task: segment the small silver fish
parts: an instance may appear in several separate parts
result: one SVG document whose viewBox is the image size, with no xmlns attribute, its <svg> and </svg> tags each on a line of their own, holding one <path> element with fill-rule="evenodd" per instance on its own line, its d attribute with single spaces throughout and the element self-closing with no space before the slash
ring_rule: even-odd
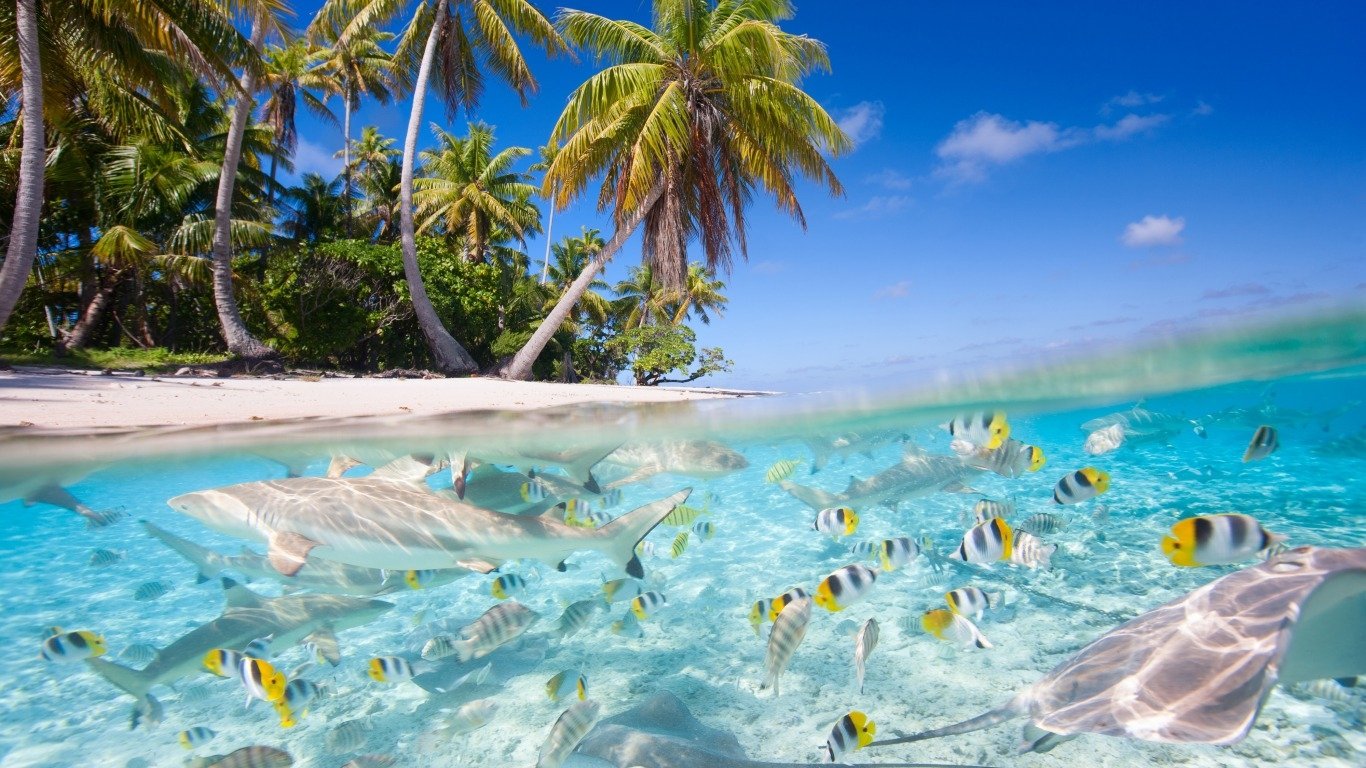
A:
<svg viewBox="0 0 1366 768">
<path fill-rule="evenodd" d="M 868 657 L 875 648 L 879 639 L 879 625 L 875 618 L 869 618 L 860 629 L 855 638 L 855 653 L 854 657 L 856 676 L 860 695 L 864 692 L 865 665 Z"/>
<path fill-rule="evenodd" d="M 169 585 L 161 581 L 151 581 L 143 584 L 136 588 L 134 595 L 134 599 L 140 601 L 154 600 L 166 594 L 169 590 Z"/>
<path fill-rule="evenodd" d="M 600 711 L 600 706 L 597 702 L 586 700 L 576 702 L 563 712 L 552 727 L 551 731 L 540 751 L 536 768 L 559 768 L 597 721 Z"/>
<path fill-rule="evenodd" d="M 1051 567 L 1051 558 L 1058 548 L 1057 544 L 1046 544 L 1036 536 L 1024 531 L 1015 531 L 1014 540 L 1009 562 L 1035 569 L 1041 568 L 1046 570 Z"/>
<path fill-rule="evenodd" d="M 790 662 L 792 656 L 804 638 L 810 620 L 812 600 L 807 597 L 801 597 L 788 604 L 777 617 L 771 630 L 765 661 L 766 681 L 760 688 L 773 687 L 775 696 L 780 695 L 779 684 L 781 676 Z"/>
</svg>

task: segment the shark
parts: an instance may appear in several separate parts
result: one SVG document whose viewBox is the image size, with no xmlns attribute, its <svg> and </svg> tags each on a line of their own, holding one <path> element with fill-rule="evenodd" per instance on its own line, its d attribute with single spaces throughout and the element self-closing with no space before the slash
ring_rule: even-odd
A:
<svg viewBox="0 0 1366 768">
<path fill-rule="evenodd" d="M 872 742 L 871 748 L 971 732 L 1019 718 L 1028 718 L 1020 750 L 1045 752 L 1066 740 L 1089 733 L 1169 743 L 1234 744 L 1246 738 L 1274 685 L 1366 675 L 1366 548 L 1340 549 L 1300 547 L 1224 576 L 1109 631 L 998 708 L 962 722 L 920 733 Z"/>
<path fill-rule="evenodd" d="M 703 479 L 717 478 L 745 469 L 750 464 L 743 455 L 720 443 L 700 440 L 680 440 L 658 443 L 641 443 L 622 446 L 603 458 L 603 464 L 629 470 L 629 474 L 608 484 L 607 488 L 617 488 L 663 473 Z"/>
<path fill-rule="evenodd" d="M 812 462 L 810 473 L 814 474 L 826 467 L 832 457 L 838 457 L 845 461 L 851 454 L 857 453 L 871 459 L 877 449 L 895 442 L 904 442 L 909 438 L 904 434 L 888 430 L 880 430 L 856 434 L 852 432 L 801 438 L 812 453 Z"/>
<path fill-rule="evenodd" d="M 224 555 L 171 533 L 148 521 L 140 521 L 147 532 L 195 566 L 199 583 L 230 571 L 252 579 L 268 579 L 280 582 L 285 588 L 332 594 L 371 596 L 386 594 L 408 588 L 403 572 L 360 567 L 316 558 L 310 559 L 294 576 L 285 576 L 271 566 L 266 557 L 244 547 L 238 555 Z M 445 584 L 468 574 L 470 570 L 450 567 L 424 575 L 424 589 Z"/>
<path fill-rule="evenodd" d="M 59 507 L 83 516 L 89 527 L 104 527 L 120 519 L 124 514 L 116 510 L 95 510 L 78 499 L 64 487 L 80 480 L 89 473 L 89 469 L 75 466 L 36 474 L 29 470 L 0 468 L 0 504 L 16 499 L 22 501 L 25 506 L 41 503 Z"/>
<path fill-rule="evenodd" d="M 225 609 L 219 617 L 194 629 L 158 652 L 144 669 L 137 670 L 100 658 L 86 659 L 88 666 L 116 687 L 138 699 L 138 706 L 159 708 L 150 692 L 156 685 L 167 685 L 204 670 L 203 659 L 209 651 L 219 648 L 239 650 L 254 640 L 268 638 L 268 654 L 273 655 L 300 643 L 315 633 L 328 634 L 369 623 L 394 607 L 392 603 L 372 599 L 334 595 L 304 594 L 274 598 L 263 597 L 230 579 L 223 578 Z"/>
<path fill-rule="evenodd" d="M 851 477 L 844 492 L 834 493 L 784 480 L 779 483 L 780 487 L 813 509 L 844 506 L 862 509 L 881 505 L 895 510 L 902 500 L 943 491 L 972 493 L 963 480 L 982 471 L 968 465 L 956 456 L 931 455 L 918 448 L 909 448 L 899 463 L 865 480 Z"/>
<path fill-rule="evenodd" d="M 526 475 L 538 468 L 557 467 L 590 493 L 599 494 L 603 491 L 594 474 L 594 468 L 619 446 L 619 442 L 605 445 L 577 447 L 554 450 L 543 448 L 534 451 L 526 450 L 503 450 L 486 445 L 475 448 L 452 451 L 449 456 L 453 482 L 459 495 L 463 496 L 464 492 L 459 475 L 473 466 L 475 462 L 511 466 Z"/>
<path fill-rule="evenodd" d="M 434 493 L 425 484 L 368 478 L 294 478 L 247 483 L 180 495 L 167 501 L 171 507 L 225 534 L 267 542 L 267 561 L 280 573 L 293 577 L 311 556 L 364 567 L 400 570 L 462 567 L 487 573 L 506 560 L 523 558 L 539 560 L 561 569 L 570 553 L 586 550 L 600 551 L 638 579 L 645 574 L 634 546 L 691 494 L 689 488 L 641 507 L 596 530 L 564 525 L 562 505 L 539 516 L 508 515 Z"/>
</svg>

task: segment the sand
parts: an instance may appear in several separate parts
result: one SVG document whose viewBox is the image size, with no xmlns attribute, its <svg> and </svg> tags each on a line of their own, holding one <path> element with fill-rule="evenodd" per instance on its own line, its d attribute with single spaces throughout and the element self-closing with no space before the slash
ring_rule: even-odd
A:
<svg viewBox="0 0 1366 768">
<path fill-rule="evenodd" d="M 477 409 L 529 409 L 588 402 L 668 402 L 734 396 L 744 393 L 726 390 L 522 382 L 485 378 L 453 379 L 377 379 L 357 378 L 289 379 L 165 377 L 139 377 L 128 374 L 104 375 L 75 372 L 51 373 L 18 369 L 0 373 L 0 425 L 68 429 L 150 426 L 198 426 L 313 417 L 348 417 L 434 414 Z"/>
</svg>

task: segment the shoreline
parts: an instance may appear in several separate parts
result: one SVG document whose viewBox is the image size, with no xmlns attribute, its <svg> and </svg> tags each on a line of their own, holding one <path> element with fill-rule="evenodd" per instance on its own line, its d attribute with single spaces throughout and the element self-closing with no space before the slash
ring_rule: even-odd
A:
<svg viewBox="0 0 1366 768">
<path fill-rule="evenodd" d="M 613 385 L 507 381 L 494 378 L 392 378 L 288 376 L 282 377 L 225 377 L 146 375 L 18 367 L 0 372 L 0 426 L 53 430 L 179 426 L 216 426 L 316 418 L 348 418 L 445 414 L 473 410 L 527 410 L 582 403 L 663 403 L 767 395 L 775 393 L 703 388 L 666 388 Z"/>
</svg>

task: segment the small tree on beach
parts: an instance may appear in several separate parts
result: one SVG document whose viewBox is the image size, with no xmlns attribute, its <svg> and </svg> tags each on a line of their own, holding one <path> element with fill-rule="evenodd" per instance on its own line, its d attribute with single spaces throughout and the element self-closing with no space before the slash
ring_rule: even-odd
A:
<svg viewBox="0 0 1366 768">
<path fill-rule="evenodd" d="M 586 191 L 592 180 L 602 177 L 597 204 L 611 210 L 617 231 L 524 346 L 499 372 L 509 378 L 528 379 L 533 363 L 601 269 L 643 224 L 642 258 L 668 286 L 676 287 L 686 280 L 688 243 L 699 240 L 709 269 L 728 268 L 734 246 L 745 256 L 745 208 L 756 187 L 773 196 L 779 209 L 806 225 L 794 188 L 797 175 L 813 178 L 837 195 L 843 190 L 822 152 L 837 154 L 849 149 L 850 140 L 822 107 L 799 87 L 802 76 L 830 67 L 823 44 L 813 39 L 784 32 L 776 22 L 792 17 L 793 5 L 786 0 L 720 0 L 654 0 L 652 28 L 581 11 L 562 10 L 557 23 L 565 38 L 612 63 L 574 90 L 549 139 L 561 147 L 543 181 L 543 193 L 555 190 L 554 205 L 563 207 Z"/>
</svg>

